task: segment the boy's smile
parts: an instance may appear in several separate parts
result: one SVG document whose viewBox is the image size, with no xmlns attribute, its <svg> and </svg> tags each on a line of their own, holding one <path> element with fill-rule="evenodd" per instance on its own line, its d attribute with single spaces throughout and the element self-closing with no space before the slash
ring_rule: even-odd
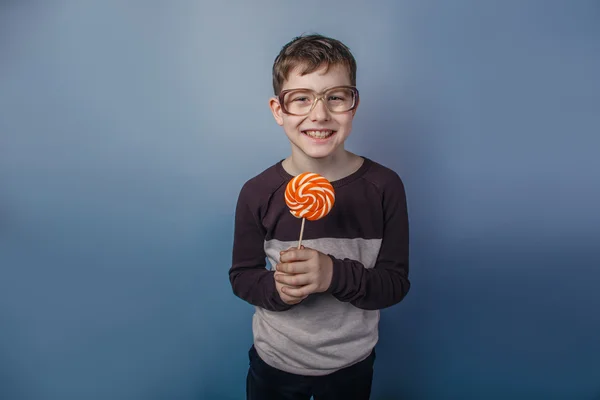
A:
<svg viewBox="0 0 600 400">
<path fill-rule="evenodd" d="M 299 159 L 320 159 L 335 158 L 344 153 L 344 142 L 351 132 L 352 122 L 356 109 L 342 113 L 329 111 L 323 99 L 317 99 L 314 105 L 308 114 L 303 116 L 290 115 L 283 112 L 279 99 L 273 97 L 269 103 L 276 122 L 282 126 L 292 145 L 292 158 Z M 282 90 L 295 89 L 309 89 L 319 93 L 331 88 L 351 85 L 350 78 L 347 70 L 344 66 L 333 65 L 325 72 L 325 66 L 307 75 L 300 75 L 297 69 L 290 72 Z M 305 101 L 301 97 L 297 101 Z"/>
<path fill-rule="evenodd" d="M 322 141 L 329 138 L 334 132 L 333 130 L 323 129 L 318 129 L 314 130 L 310 129 L 311 130 L 305 130 L 301 132 L 303 133 L 314 139 L 318 141 Z"/>
</svg>

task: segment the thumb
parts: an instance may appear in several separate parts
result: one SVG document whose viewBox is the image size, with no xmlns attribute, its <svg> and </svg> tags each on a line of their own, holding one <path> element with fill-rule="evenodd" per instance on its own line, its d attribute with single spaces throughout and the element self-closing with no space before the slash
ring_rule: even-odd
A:
<svg viewBox="0 0 600 400">
<path fill-rule="evenodd" d="M 281 253 L 284 253 L 289 251 L 298 249 L 298 247 L 297 246 L 293 246 L 288 248 L 287 249 L 282 251 Z M 299 248 L 304 249 L 304 246 L 303 245 Z"/>
</svg>

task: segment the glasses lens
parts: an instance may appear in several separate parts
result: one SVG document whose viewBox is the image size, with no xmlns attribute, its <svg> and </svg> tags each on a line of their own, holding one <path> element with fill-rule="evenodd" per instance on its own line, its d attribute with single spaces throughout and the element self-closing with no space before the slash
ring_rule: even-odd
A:
<svg viewBox="0 0 600 400">
<path fill-rule="evenodd" d="M 285 94 L 284 99 L 284 106 L 286 110 L 290 113 L 300 115 L 308 113 L 315 99 L 315 95 L 311 91 L 299 89 L 291 91 Z"/>
<path fill-rule="evenodd" d="M 326 103 L 329 110 L 333 112 L 345 112 L 349 110 L 353 107 L 354 103 L 354 92 L 347 88 L 337 88 L 327 92 L 325 96 Z"/>
<path fill-rule="evenodd" d="M 287 93 L 284 97 L 284 106 L 287 112 L 298 115 L 304 115 L 309 113 L 316 99 L 315 93 L 309 90 L 299 89 Z M 348 88 L 334 88 L 324 93 L 323 99 L 328 109 L 332 112 L 345 112 L 350 110 L 354 106 L 355 98 L 354 92 Z"/>
</svg>

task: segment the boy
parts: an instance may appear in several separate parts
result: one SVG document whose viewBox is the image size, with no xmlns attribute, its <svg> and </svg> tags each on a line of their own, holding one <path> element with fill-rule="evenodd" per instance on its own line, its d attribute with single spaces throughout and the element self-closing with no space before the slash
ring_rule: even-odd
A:
<svg viewBox="0 0 600 400">
<path fill-rule="evenodd" d="M 235 295 L 255 306 L 253 325 L 254 344 L 249 351 L 250 364 L 246 385 L 247 399 L 309 399 L 312 395 L 317 400 L 344 399 L 369 399 L 378 333 L 379 310 L 399 303 L 409 291 L 408 266 L 409 245 L 407 207 L 403 183 L 395 172 L 371 160 L 345 150 L 344 141 L 349 136 L 359 100 L 356 84 L 356 62 L 348 48 L 339 41 L 319 35 L 309 35 L 296 38 L 283 47 L 273 65 L 273 83 L 275 95 L 270 101 L 270 108 L 277 123 L 282 126 L 291 144 L 291 155 L 246 182 L 241 189 L 236 207 L 232 265 L 228 275 Z M 284 199 L 285 186 L 294 176 L 307 171 L 320 174 L 331 182 L 335 190 L 335 203 L 330 213 L 320 220 L 306 222 L 301 250 L 297 248 L 301 223 L 289 211 Z M 271 270 L 265 268 L 267 257 L 271 265 Z"/>
</svg>

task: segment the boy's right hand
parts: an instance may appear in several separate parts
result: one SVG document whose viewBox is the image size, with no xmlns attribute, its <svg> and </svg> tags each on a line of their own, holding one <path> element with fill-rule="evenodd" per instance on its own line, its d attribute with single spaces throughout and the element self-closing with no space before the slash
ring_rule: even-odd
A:
<svg viewBox="0 0 600 400">
<path fill-rule="evenodd" d="M 299 303 L 309 296 L 308 295 L 300 297 L 295 297 L 285 293 L 281 290 L 284 286 L 295 289 L 300 288 L 300 286 L 284 285 L 278 282 L 275 278 L 279 275 L 289 276 L 289 274 L 282 272 L 276 270 L 274 275 L 275 283 L 276 288 L 281 298 L 286 304 L 290 305 L 294 305 Z M 292 247 L 286 250 L 286 252 L 294 248 Z M 305 246 L 300 246 L 303 248 Z"/>
<path fill-rule="evenodd" d="M 278 271 L 275 268 L 275 274 L 273 274 L 273 279 L 275 279 L 275 288 L 277 289 L 277 292 L 285 304 L 293 305 L 299 303 L 303 300 L 308 297 L 308 295 L 300 297 L 291 296 L 283 292 L 281 288 L 285 286 L 291 289 L 297 289 L 301 286 L 284 285 L 280 283 L 275 278 L 279 275 L 283 275 L 287 276 L 291 275 L 284 272 Z M 294 247 L 290 247 L 287 251 L 294 249 Z M 303 248 L 305 247 L 301 246 Z"/>
<path fill-rule="evenodd" d="M 276 280 L 275 279 L 275 284 L 277 291 L 283 302 L 289 305 L 294 305 L 299 303 L 309 296 L 297 297 L 291 296 L 287 294 L 282 291 L 282 288 L 284 285 L 280 283 Z M 274 280 L 276 276 L 277 275 L 288 275 L 288 274 L 281 272 L 276 271 L 274 275 Z M 285 285 L 286 286 L 290 288 L 299 288 L 294 286 Z"/>
</svg>

